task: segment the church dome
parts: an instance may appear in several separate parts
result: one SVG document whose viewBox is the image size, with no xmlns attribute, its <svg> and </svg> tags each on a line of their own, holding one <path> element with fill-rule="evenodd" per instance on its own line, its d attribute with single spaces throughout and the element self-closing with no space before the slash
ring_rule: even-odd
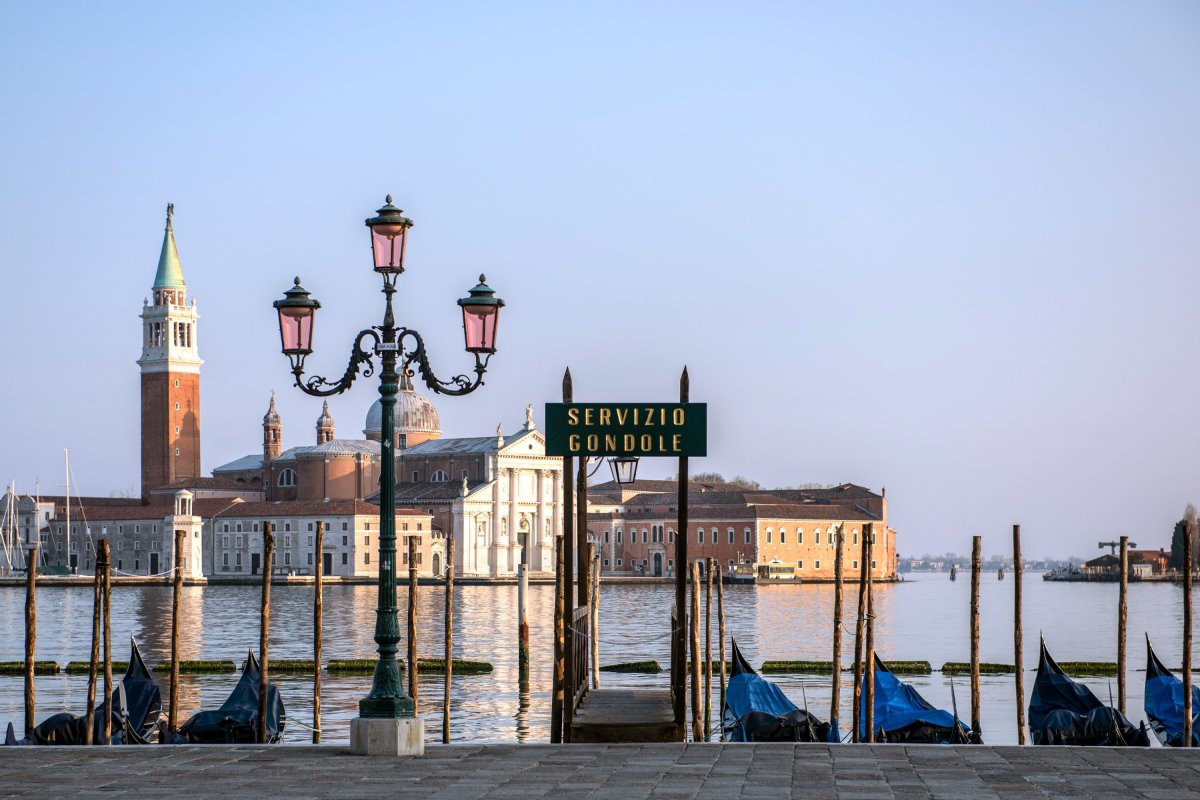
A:
<svg viewBox="0 0 1200 800">
<path fill-rule="evenodd" d="M 402 376 L 400 390 L 397 394 L 394 416 L 395 432 L 398 436 L 404 434 L 423 434 L 430 439 L 440 437 L 441 432 L 439 415 L 435 407 L 429 400 L 415 392 L 408 376 Z M 370 408 L 366 417 L 364 433 L 369 440 L 382 440 L 382 401 L 378 398 Z"/>
</svg>

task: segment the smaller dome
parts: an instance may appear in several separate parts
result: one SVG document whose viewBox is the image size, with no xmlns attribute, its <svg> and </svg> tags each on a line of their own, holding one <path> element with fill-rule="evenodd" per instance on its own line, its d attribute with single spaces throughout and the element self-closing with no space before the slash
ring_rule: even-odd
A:
<svg viewBox="0 0 1200 800">
<path fill-rule="evenodd" d="M 263 419 L 263 425 L 281 425 L 281 418 L 277 410 L 275 400 L 275 395 L 272 391 L 269 408 Z"/>
<path fill-rule="evenodd" d="M 334 422 L 329 412 L 327 399 L 323 404 L 323 409 L 322 414 L 318 419 L 316 423 L 317 428 L 334 428 Z"/>
</svg>

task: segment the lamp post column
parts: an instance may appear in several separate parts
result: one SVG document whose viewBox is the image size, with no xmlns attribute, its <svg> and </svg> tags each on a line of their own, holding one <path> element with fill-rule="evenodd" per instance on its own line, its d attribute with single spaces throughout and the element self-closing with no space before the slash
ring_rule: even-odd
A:
<svg viewBox="0 0 1200 800">
<path fill-rule="evenodd" d="M 396 657 L 400 635 L 398 621 L 396 582 L 396 563 L 394 414 L 398 388 L 396 332 L 392 310 L 393 285 L 386 283 L 384 289 L 387 299 L 385 319 L 382 327 L 380 391 L 382 412 L 378 598 L 375 634 L 379 657 L 376 663 L 371 691 L 359 704 L 359 718 L 352 721 L 351 749 L 354 753 L 367 755 L 386 754 L 399 755 L 422 754 L 424 748 L 421 724 L 415 716 L 415 704 L 404 688 Z"/>
</svg>

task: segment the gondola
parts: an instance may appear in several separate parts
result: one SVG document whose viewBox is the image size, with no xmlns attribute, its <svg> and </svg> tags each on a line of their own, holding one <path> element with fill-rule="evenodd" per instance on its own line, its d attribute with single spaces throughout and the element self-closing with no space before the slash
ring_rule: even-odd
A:
<svg viewBox="0 0 1200 800">
<path fill-rule="evenodd" d="M 240 679 L 230 695 L 218 709 L 199 712 L 182 725 L 172 740 L 176 743 L 256 743 L 258 739 L 258 728 L 261 667 L 251 650 L 247 657 Z M 267 744 L 281 741 L 286 723 L 286 714 L 281 696 L 275 684 L 267 683 Z"/>
<path fill-rule="evenodd" d="M 135 641 L 131 638 L 131 654 L 124 676 L 115 688 L 109 701 L 101 703 L 95 710 L 92 742 L 97 745 L 102 742 L 104 716 L 111 707 L 111 744 L 146 744 L 161 715 L 161 699 L 160 690 L 146 666 Z M 5 741 L 5 745 L 83 745 L 86 740 L 86 717 L 65 713 L 52 715 L 34 728 L 25 738 L 18 740 L 9 728 Z"/>
<path fill-rule="evenodd" d="M 1137 728 L 1115 708 L 1105 705 L 1086 687 L 1069 677 L 1050 656 L 1043 638 L 1037 675 L 1029 703 L 1029 724 L 1032 743 L 1036 745 L 1121 746 L 1150 746 L 1149 735 L 1144 722 Z"/>
<path fill-rule="evenodd" d="M 742 656 L 735 642 L 732 642 L 731 674 L 727 684 L 722 712 L 723 741 L 731 742 L 839 742 L 839 736 L 836 724 L 822 722 L 806 710 L 799 708 L 787 698 L 778 686 L 760 676 Z"/>
<path fill-rule="evenodd" d="M 1147 660 L 1144 707 L 1151 729 L 1162 744 L 1169 747 L 1182 747 L 1184 740 L 1184 725 L 1183 682 L 1163 666 L 1156 656 L 1147 637 Z M 1200 721 L 1200 687 L 1192 685 L 1192 698 L 1193 720 Z M 1200 747 L 1200 729 L 1194 726 L 1192 736 L 1192 747 Z"/>
<path fill-rule="evenodd" d="M 982 744 L 981 737 L 958 719 L 957 715 L 936 708 L 927 701 L 910 685 L 898 679 L 876 655 L 874 659 L 874 696 L 873 711 L 876 742 L 914 744 Z M 860 739 L 866 739 L 866 696 L 864 692 L 860 717 Z"/>
</svg>

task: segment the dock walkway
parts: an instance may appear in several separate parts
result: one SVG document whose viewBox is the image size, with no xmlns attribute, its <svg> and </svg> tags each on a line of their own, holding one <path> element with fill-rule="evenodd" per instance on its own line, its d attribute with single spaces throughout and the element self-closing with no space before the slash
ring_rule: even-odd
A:
<svg viewBox="0 0 1200 800">
<path fill-rule="evenodd" d="M 338 746 L 262 746 L 28 747 L 0 748 L 0 798 L 270 798 L 349 800 L 400 797 L 471 799 L 478 798 L 637 800 L 641 798 L 698 798 L 766 800 L 794 797 L 851 800 L 941 798 L 1094 798 L 1098 800 L 1200 800 L 1200 752 L 1173 749 L 963 746 L 716 744 L 572 745 L 430 745 L 424 757 L 401 759 L 355 757 Z"/>
</svg>

